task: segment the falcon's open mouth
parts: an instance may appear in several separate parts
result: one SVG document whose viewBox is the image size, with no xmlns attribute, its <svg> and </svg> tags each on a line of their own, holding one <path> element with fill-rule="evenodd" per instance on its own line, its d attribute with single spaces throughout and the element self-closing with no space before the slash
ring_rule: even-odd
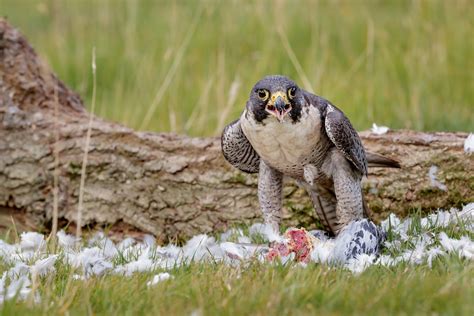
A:
<svg viewBox="0 0 474 316">
<path fill-rule="evenodd" d="M 281 123 L 287 114 L 287 113 L 291 111 L 292 107 L 288 100 L 286 93 L 280 92 L 280 91 L 273 94 L 272 95 L 266 107 L 266 111 L 271 114 L 275 116 Z"/>
</svg>

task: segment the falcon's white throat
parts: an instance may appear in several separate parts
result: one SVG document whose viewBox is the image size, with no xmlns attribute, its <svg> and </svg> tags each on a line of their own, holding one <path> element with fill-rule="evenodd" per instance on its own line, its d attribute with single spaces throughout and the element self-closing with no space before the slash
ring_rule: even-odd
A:
<svg viewBox="0 0 474 316">
<path fill-rule="evenodd" d="M 267 163 L 278 170 L 283 171 L 292 170 L 298 173 L 302 173 L 304 163 L 312 156 L 312 152 L 319 142 L 320 136 L 321 122 L 319 110 L 313 106 L 303 109 L 299 122 L 294 123 L 290 117 L 286 116 L 281 123 L 275 116 L 268 116 L 262 123 L 258 123 L 254 118 L 252 113 L 245 110 L 240 119 L 243 132 L 253 147 L 262 159 Z"/>
</svg>

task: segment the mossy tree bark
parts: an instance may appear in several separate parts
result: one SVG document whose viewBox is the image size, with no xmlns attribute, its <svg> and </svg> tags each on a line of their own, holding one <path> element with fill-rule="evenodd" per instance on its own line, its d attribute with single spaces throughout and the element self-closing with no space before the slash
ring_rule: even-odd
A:
<svg viewBox="0 0 474 316">
<path fill-rule="evenodd" d="M 153 233 L 162 240 L 186 238 L 195 234 L 222 230 L 232 225 L 261 220 L 256 191 L 256 176 L 241 173 L 226 163 L 221 154 L 219 138 L 193 138 L 172 134 L 140 132 L 93 117 L 84 199 L 83 225 L 109 225 L 122 229 L 126 227 Z M 23 36 L 4 20 L 0 20 L 0 213 L 20 219 L 27 227 L 50 228 L 53 207 L 54 149 L 59 152 L 59 215 L 63 223 L 75 223 L 79 191 L 80 173 L 89 116 L 79 96 L 64 85 L 41 61 Z M 402 130 L 378 136 L 365 132 L 361 133 L 364 144 L 368 149 L 401 161 L 403 169 L 371 169 L 364 185 L 367 199 L 376 219 L 384 218 L 390 211 L 403 216 L 410 210 L 430 211 L 442 207 L 458 206 L 473 201 L 474 183 L 474 157 L 463 153 L 464 133 L 426 133 Z M 313 226 L 317 221 L 306 194 L 289 180 L 284 189 L 284 224 Z M 428 170 L 433 164 L 439 168 L 438 179 L 446 185 L 447 191 L 440 190 L 429 181 Z"/>
</svg>

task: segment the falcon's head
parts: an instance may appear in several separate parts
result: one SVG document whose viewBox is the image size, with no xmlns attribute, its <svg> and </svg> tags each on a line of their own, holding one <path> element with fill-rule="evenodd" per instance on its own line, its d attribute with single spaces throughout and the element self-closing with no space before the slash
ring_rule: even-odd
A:
<svg viewBox="0 0 474 316">
<path fill-rule="evenodd" d="M 258 81 L 252 89 L 247 105 L 248 110 L 252 112 L 255 118 L 259 123 L 269 117 L 277 120 L 280 122 L 290 119 L 294 122 L 298 122 L 302 108 L 305 103 L 303 92 L 294 82 L 285 76 L 277 75 L 273 76 L 268 76 Z"/>
</svg>

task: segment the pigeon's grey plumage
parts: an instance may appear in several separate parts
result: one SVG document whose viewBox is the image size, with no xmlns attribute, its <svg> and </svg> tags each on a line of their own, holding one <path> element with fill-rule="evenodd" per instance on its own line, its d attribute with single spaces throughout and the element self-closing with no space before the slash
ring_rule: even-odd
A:
<svg viewBox="0 0 474 316">
<path fill-rule="evenodd" d="M 366 217 L 368 211 L 362 195 L 361 180 L 367 173 L 368 165 L 398 167 L 398 163 L 392 160 L 376 154 L 369 154 L 369 160 L 357 133 L 344 113 L 328 101 L 300 88 L 291 80 L 283 76 L 268 76 L 259 81 L 252 90 L 248 101 L 240 119 L 233 122 L 224 129 L 222 136 L 222 148 L 225 158 L 235 167 L 246 172 L 259 173 L 258 194 L 265 222 L 278 229 L 282 204 L 282 176 L 288 176 L 298 181 L 308 192 L 320 221 L 329 232 L 336 235 L 349 223 Z"/>
<path fill-rule="evenodd" d="M 335 241 L 335 246 L 333 252 L 333 261 L 342 263 L 347 262 L 351 259 L 357 259 L 362 254 L 377 254 L 386 238 L 386 232 L 380 227 L 378 227 L 372 222 L 367 219 L 351 221 L 341 232 L 337 237 Z"/>
</svg>

